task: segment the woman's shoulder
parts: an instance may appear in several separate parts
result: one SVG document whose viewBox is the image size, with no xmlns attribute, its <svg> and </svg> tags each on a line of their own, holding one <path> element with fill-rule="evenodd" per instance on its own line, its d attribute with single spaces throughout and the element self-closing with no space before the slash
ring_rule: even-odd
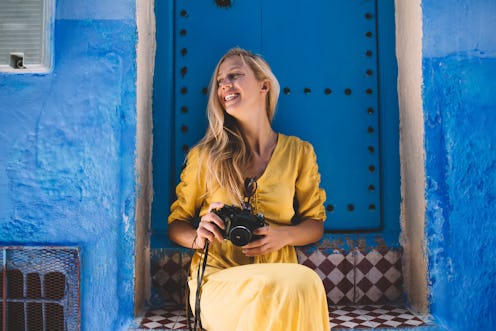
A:
<svg viewBox="0 0 496 331">
<path fill-rule="evenodd" d="M 201 162 L 200 160 L 202 156 L 202 152 L 201 148 L 197 145 L 195 145 L 189 150 L 185 156 L 183 163 L 183 168 L 189 165 L 189 166 L 198 167 Z"/>
<path fill-rule="evenodd" d="M 284 145 L 285 149 L 289 149 L 297 151 L 306 151 L 313 150 L 313 147 L 311 143 L 296 136 L 292 135 L 287 135 L 280 133 L 279 136 Z"/>
</svg>

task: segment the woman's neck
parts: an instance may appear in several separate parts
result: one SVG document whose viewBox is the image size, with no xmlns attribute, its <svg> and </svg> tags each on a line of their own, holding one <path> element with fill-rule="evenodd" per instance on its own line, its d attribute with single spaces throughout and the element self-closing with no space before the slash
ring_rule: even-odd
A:
<svg viewBox="0 0 496 331">
<path fill-rule="evenodd" d="M 270 160 L 274 150 L 277 144 L 278 136 L 269 125 L 264 128 L 258 128 L 250 130 L 243 130 L 246 139 L 251 151 L 252 157 L 250 164 L 247 167 L 245 177 L 254 177 L 259 178 L 264 172 Z"/>
<path fill-rule="evenodd" d="M 275 142 L 277 138 L 277 135 L 272 128 L 268 122 L 264 125 L 254 127 L 246 126 L 242 127 L 243 133 L 252 153 L 258 158 L 265 159 L 269 158 L 275 145 Z"/>
</svg>

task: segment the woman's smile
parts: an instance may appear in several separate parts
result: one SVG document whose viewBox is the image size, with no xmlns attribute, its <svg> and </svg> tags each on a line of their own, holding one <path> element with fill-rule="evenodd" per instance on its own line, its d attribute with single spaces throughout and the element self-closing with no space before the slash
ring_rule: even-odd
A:
<svg viewBox="0 0 496 331">
<path fill-rule="evenodd" d="M 224 97 L 224 101 L 226 101 L 226 102 L 234 100 L 235 98 L 239 97 L 239 94 L 233 93 L 231 94 L 229 94 Z"/>
</svg>

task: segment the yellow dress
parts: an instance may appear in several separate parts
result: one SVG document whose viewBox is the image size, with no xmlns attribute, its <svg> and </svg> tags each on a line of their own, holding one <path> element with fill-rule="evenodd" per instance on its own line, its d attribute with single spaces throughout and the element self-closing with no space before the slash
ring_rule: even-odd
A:
<svg viewBox="0 0 496 331">
<path fill-rule="evenodd" d="M 314 271 L 297 263 L 296 251 L 293 246 L 287 246 L 275 252 L 253 258 L 245 256 L 239 248 L 227 240 L 221 243 L 216 241 L 210 244 L 206 270 L 201 289 L 201 320 L 204 328 L 209 331 L 330 331 L 326 295 L 322 282 Z M 257 188 L 250 201 L 254 212 L 263 214 L 270 226 L 291 225 L 293 219 L 312 219 L 324 221 L 326 217 L 324 208 L 325 192 L 320 186 L 320 177 L 314 151 L 312 145 L 296 137 L 279 134 L 278 141 L 270 160 L 264 172 L 257 180 Z M 205 167 L 199 164 L 199 151 L 194 147 L 188 155 L 186 165 L 181 174 L 181 180 L 176 189 L 177 200 L 172 204 L 168 222 L 181 221 L 191 222 L 196 216 L 205 214 L 213 201 L 234 204 L 222 188 L 206 195 Z M 191 306 L 194 307 L 195 301 L 197 269 L 203 254 L 201 250 L 197 250 L 193 256 L 190 271 L 189 281 Z"/>
</svg>

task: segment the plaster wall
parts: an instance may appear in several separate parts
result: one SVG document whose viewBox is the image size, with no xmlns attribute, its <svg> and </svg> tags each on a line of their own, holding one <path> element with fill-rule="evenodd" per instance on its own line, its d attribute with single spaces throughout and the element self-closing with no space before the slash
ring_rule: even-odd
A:
<svg viewBox="0 0 496 331">
<path fill-rule="evenodd" d="M 156 45 L 155 36 L 156 29 L 153 0 L 137 0 L 136 5 L 136 10 L 138 33 L 137 56 L 137 140 L 136 151 L 137 157 L 136 161 L 137 181 L 136 230 L 136 245 L 135 256 L 136 260 L 135 275 L 135 315 L 139 314 L 143 310 L 145 302 L 150 296 L 150 230 L 151 204 L 153 191 L 152 186 L 152 133 L 153 129 L 152 120 L 152 98 L 154 69 Z"/>
<path fill-rule="evenodd" d="M 408 1 L 395 0 L 396 20 L 396 52 L 398 64 L 398 94 L 400 109 L 400 142 L 401 164 L 401 192 L 402 196 L 401 217 L 401 244 L 404 250 L 403 273 L 405 290 L 412 306 L 420 312 L 426 313 L 428 308 L 427 299 L 427 263 L 425 249 L 424 223 L 425 219 L 425 200 L 424 196 L 425 180 L 424 174 L 423 121 L 421 88 L 422 82 L 422 17 L 420 0 Z"/>
<path fill-rule="evenodd" d="M 136 0 L 114 1 L 110 0 L 88 1 L 65 0 L 56 2 L 53 45 L 54 51 L 53 71 L 46 74 L 0 74 L 0 245 L 63 245 L 81 247 L 81 330 L 125 330 L 133 316 L 136 191 L 136 120 L 137 94 L 136 45 L 137 41 Z M 140 173 L 147 174 L 147 169 L 140 169 Z"/>
<path fill-rule="evenodd" d="M 422 61 L 423 81 L 424 134 L 426 190 L 426 225 L 430 311 L 448 330 L 496 330 L 496 316 L 493 309 L 496 298 L 496 252 L 496 240 L 494 225 L 496 217 L 496 127 L 496 79 L 496 40 L 493 35 L 496 28 L 496 2 L 492 0 L 454 0 L 444 1 L 424 0 L 422 4 L 423 20 L 423 57 Z"/>
</svg>

